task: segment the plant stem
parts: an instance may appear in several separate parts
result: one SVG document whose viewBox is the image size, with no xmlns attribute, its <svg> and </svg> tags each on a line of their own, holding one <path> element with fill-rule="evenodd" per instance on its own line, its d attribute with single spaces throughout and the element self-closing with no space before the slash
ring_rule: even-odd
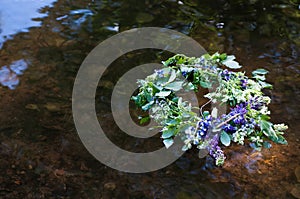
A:
<svg viewBox="0 0 300 199">
<path fill-rule="evenodd" d="M 202 118 L 203 116 L 202 110 L 203 108 L 204 107 L 212 101 L 212 99 L 210 99 L 210 100 L 201 106 L 200 111 Z"/>
<path fill-rule="evenodd" d="M 229 118 L 228 119 L 221 123 L 216 127 L 217 129 L 221 127 L 225 124 L 226 124 L 233 119 L 240 115 L 240 113 L 237 114 Z"/>
</svg>

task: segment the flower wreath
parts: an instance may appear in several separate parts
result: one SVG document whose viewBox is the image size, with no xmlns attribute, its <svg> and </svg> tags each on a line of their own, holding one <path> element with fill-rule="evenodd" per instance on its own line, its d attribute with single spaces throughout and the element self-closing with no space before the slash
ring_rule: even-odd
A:
<svg viewBox="0 0 300 199">
<path fill-rule="evenodd" d="M 189 57 L 179 54 L 172 57 L 163 63 L 164 67 L 150 75 L 143 80 L 138 80 L 139 87 L 139 91 L 137 95 L 132 97 L 138 107 L 145 111 L 149 111 L 149 116 L 141 117 L 139 122 L 143 123 L 147 121 L 151 118 L 155 120 L 161 129 L 161 137 L 166 148 L 172 145 L 175 136 L 180 136 L 184 143 L 182 150 L 186 151 L 194 145 L 201 151 L 207 150 L 214 159 L 217 166 L 221 166 L 226 158 L 221 147 L 228 146 L 233 142 L 243 145 L 245 139 L 250 140 L 250 146 L 260 151 L 262 147 L 269 148 L 272 146 L 269 140 L 275 143 L 288 144 L 283 136 L 284 132 L 288 127 L 284 124 L 274 124 L 270 121 L 268 105 L 271 101 L 269 97 L 264 95 L 261 89 L 272 88 L 272 85 L 265 82 L 265 75 L 269 72 L 264 69 L 258 69 L 252 72 L 252 77 L 247 77 L 244 72 L 234 72 L 222 68 L 227 67 L 233 69 L 241 68 L 240 64 L 235 61 L 235 56 L 216 53 L 212 55 L 206 54 L 200 57 Z M 183 101 L 182 97 L 175 96 L 175 92 L 182 90 L 189 91 L 198 91 L 199 87 L 206 88 L 214 88 L 214 90 L 203 96 L 210 100 L 200 108 L 192 106 L 188 101 Z M 221 105 L 230 107 L 230 112 L 218 116 L 216 107 L 211 112 L 202 110 L 202 107 L 210 103 L 220 103 Z M 200 114 L 193 111 L 198 110 Z M 221 132 L 219 133 L 208 133 L 210 132 Z"/>
</svg>

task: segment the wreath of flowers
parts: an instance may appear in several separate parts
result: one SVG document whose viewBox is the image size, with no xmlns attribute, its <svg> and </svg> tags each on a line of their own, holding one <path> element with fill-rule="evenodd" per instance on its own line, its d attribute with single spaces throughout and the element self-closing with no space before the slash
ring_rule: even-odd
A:
<svg viewBox="0 0 300 199">
<path fill-rule="evenodd" d="M 169 148 L 174 142 L 174 136 L 180 136 L 184 143 L 182 150 L 186 151 L 194 145 L 201 151 L 207 150 L 214 159 L 217 166 L 223 165 L 226 158 L 222 149 L 223 147 L 228 146 L 233 142 L 243 145 L 245 140 L 249 141 L 251 147 L 260 151 L 262 147 L 269 148 L 272 146 L 270 142 L 284 144 L 288 144 L 283 136 L 284 132 L 288 127 L 284 124 L 274 124 L 270 121 L 268 106 L 271 100 L 268 96 L 264 95 L 262 90 L 272 88 L 271 84 L 265 82 L 268 71 L 264 69 L 253 70 L 251 78 L 246 76 L 244 72 L 233 72 L 226 68 L 235 69 L 241 68 L 241 65 L 234 60 L 236 56 L 216 53 L 212 55 L 206 54 L 199 57 L 189 57 L 179 54 L 172 57 L 163 63 L 164 67 L 150 75 L 143 80 L 138 80 L 139 87 L 139 91 L 137 95 L 132 97 L 138 107 L 145 111 L 149 111 L 149 116 L 139 118 L 141 123 L 147 122 L 151 118 L 155 120 L 161 129 L 161 137 L 166 148 Z M 187 101 L 183 101 L 182 97 L 176 96 L 176 92 L 181 90 L 188 91 L 198 91 L 200 87 L 213 90 L 203 96 L 209 100 L 201 107 L 194 107 Z M 210 103 L 218 103 L 224 106 L 230 107 L 226 114 L 218 115 L 218 111 L 215 107 L 211 112 L 207 111 L 203 111 L 203 107 Z"/>
</svg>

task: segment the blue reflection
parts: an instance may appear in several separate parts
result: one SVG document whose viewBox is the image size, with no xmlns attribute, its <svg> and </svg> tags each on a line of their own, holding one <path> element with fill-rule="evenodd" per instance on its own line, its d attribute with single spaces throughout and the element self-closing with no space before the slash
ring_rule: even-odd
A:
<svg viewBox="0 0 300 199">
<path fill-rule="evenodd" d="M 41 21 L 34 21 L 31 19 L 38 18 L 42 18 L 48 15 L 44 13 L 39 13 L 39 9 L 43 7 L 50 5 L 57 0 L 40 0 L 36 1 L 30 0 L 0 0 L 0 50 L 4 41 L 11 38 L 11 36 L 20 32 L 28 32 L 28 28 L 33 27 L 37 27 L 41 26 Z"/>
<path fill-rule="evenodd" d="M 94 15 L 94 14 L 91 10 L 87 9 L 78 9 L 76 10 L 71 10 L 69 13 L 69 15 L 65 15 L 57 18 L 55 19 L 59 21 L 63 21 L 62 24 L 70 26 L 71 29 L 76 30 L 80 28 L 81 24 L 91 18 L 89 17 Z"/>
<path fill-rule="evenodd" d="M 18 75 L 22 75 L 24 70 L 28 69 L 27 68 L 27 63 L 22 59 L 20 60 L 18 60 L 11 63 L 10 68 L 14 73 Z"/>
<path fill-rule="evenodd" d="M 18 75 L 22 75 L 25 70 L 27 69 L 28 65 L 26 61 L 22 59 L 15 61 L 10 64 L 9 67 L 5 66 L 1 67 L 0 70 L 0 82 L 2 85 L 7 87 L 12 90 L 16 88 L 19 83 L 19 80 Z"/>
</svg>

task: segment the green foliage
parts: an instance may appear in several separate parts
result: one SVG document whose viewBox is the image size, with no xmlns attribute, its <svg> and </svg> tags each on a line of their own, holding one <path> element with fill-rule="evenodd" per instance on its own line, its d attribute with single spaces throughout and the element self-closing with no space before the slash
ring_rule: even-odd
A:
<svg viewBox="0 0 300 199">
<path fill-rule="evenodd" d="M 183 150 L 188 150 L 195 144 L 199 150 L 207 149 L 216 161 L 216 165 L 220 166 L 224 163 L 225 157 L 221 148 L 217 146 L 219 142 L 228 147 L 233 142 L 243 145 L 246 138 L 250 141 L 250 146 L 260 151 L 262 147 L 270 148 L 272 144 L 267 141 L 282 144 L 288 144 L 283 135 L 288 126 L 282 124 L 274 124 L 270 122 L 268 106 L 271 99 L 263 94 L 262 89 L 269 88 L 273 86 L 265 82 L 268 71 L 264 69 L 258 69 L 252 72 L 252 78 L 247 77 L 244 72 L 233 72 L 222 68 L 227 67 L 233 69 L 237 69 L 241 67 L 239 63 L 234 61 L 236 56 L 216 53 L 212 55 L 206 54 L 200 57 L 189 57 L 179 54 L 174 56 L 163 62 L 165 67 L 159 70 L 154 73 L 143 80 L 138 80 L 139 86 L 139 93 L 131 99 L 140 107 L 145 111 L 149 111 L 149 115 L 162 127 L 161 132 L 161 137 L 166 148 L 169 148 L 173 143 L 174 136 L 180 136 L 184 142 Z M 175 95 L 178 91 L 186 91 L 197 90 L 200 88 L 211 88 L 209 93 L 203 96 L 209 99 L 208 103 L 210 102 L 214 103 L 218 102 L 222 105 L 231 107 L 230 112 L 224 115 L 219 115 L 216 107 L 211 112 L 203 111 L 200 115 L 194 110 L 199 110 L 199 107 L 192 107 L 190 103 Z M 140 121 L 143 123 L 148 120 L 144 118 Z"/>
<path fill-rule="evenodd" d="M 222 62 L 222 64 L 228 67 L 229 68 L 234 69 L 238 69 L 242 67 L 238 62 L 234 61 L 235 57 L 234 55 L 229 55 L 231 56 L 227 56 L 226 59 L 225 58 Z"/>
<path fill-rule="evenodd" d="M 163 144 L 164 142 L 165 147 L 168 148 L 174 143 L 173 139 L 169 138 L 170 139 L 164 139 Z"/>
<path fill-rule="evenodd" d="M 231 139 L 229 135 L 224 131 L 221 132 L 220 140 L 223 145 L 228 146 L 230 145 L 231 141 Z"/>
<path fill-rule="evenodd" d="M 142 117 L 140 120 L 140 124 L 142 124 L 147 123 L 150 119 L 150 117 L 148 116 L 146 117 Z"/>
<path fill-rule="evenodd" d="M 267 70 L 263 69 L 258 69 L 252 72 L 252 74 L 253 78 L 257 80 L 257 81 L 262 87 L 263 88 L 270 88 L 271 90 L 272 86 L 272 85 L 268 83 L 265 82 L 266 78 L 265 76 L 268 72 Z"/>
</svg>

